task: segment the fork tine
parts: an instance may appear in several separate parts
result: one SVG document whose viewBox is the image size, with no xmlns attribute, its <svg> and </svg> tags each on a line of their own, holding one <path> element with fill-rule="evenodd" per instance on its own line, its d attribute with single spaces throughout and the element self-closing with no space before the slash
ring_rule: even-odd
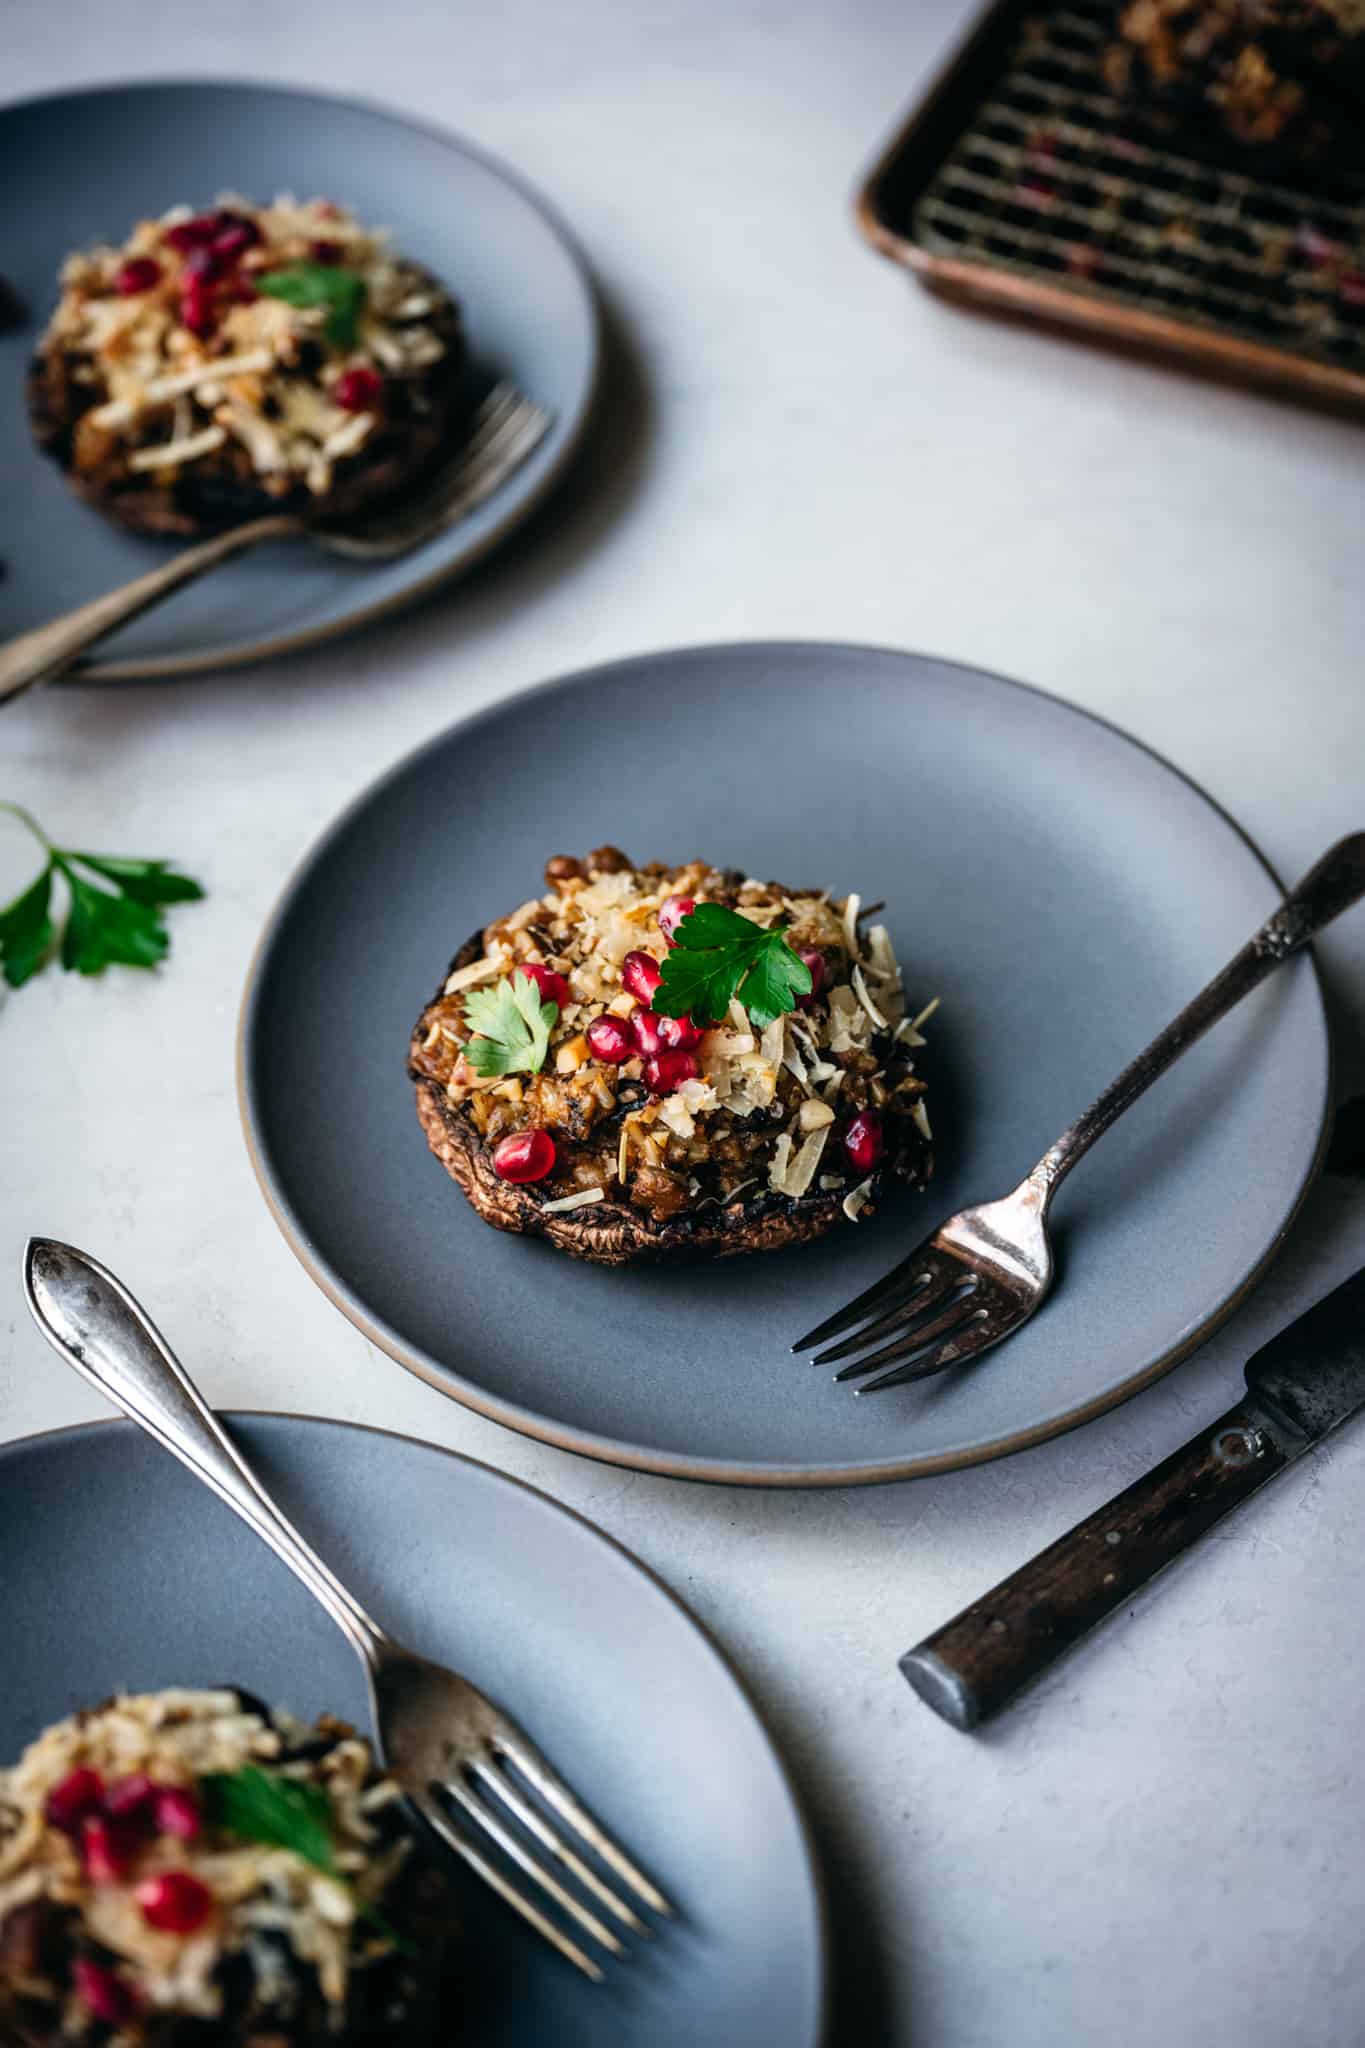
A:
<svg viewBox="0 0 1365 2048">
<path fill-rule="evenodd" d="M 436 1800 L 428 1793 L 409 1792 L 408 1797 L 426 1823 L 454 1853 L 469 1865 L 480 1879 L 522 1917 L 555 1949 L 594 1982 L 602 1982 L 605 1974 L 602 1968 L 562 1931 L 459 1831 L 454 1828 Z"/>
<path fill-rule="evenodd" d="M 859 1329 L 841 1342 L 817 1354 L 811 1363 L 817 1367 L 832 1364 L 861 1350 L 904 1324 L 910 1316 L 919 1316 L 938 1303 L 959 1282 L 954 1275 L 946 1273 L 936 1276 L 927 1273 L 923 1277 L 924 1289 L 888 1310 L 883 1316 Z"/>
<path fill-rule="evenodd" d="M 474 1824 L 489 1834 L 498 1847 L 571 1918 L 614 1956 L 620 1957 L 626 1952 L 618 1936 L 541 1864 L 511 1828 L 507 1826 L 485 1801 L 478 1799 L 469 1784 L 458 1776 L 445 1782 L 442 1789 Z"/>
<path fill-rule="evenodd" d="M 494 1747 L 513 1764 L 534 1790 L 568 1822 L 600 1857 L 648 1906 L 661 1915 L 672 1917 L 675 1909 L 658 1889 L 596 1821 L 539 1750 L 521 1730 L 508 1726 L 499 1730 Z"/>
<path fill-rule="evenodd" d="M 621 1899 L 573 1849 L 535 1806 L 518 1791 L 505 1771 L 479 1761 L 473 1767 L 479 1782 L 489 1794 L 503 1801 L 526 1830 L 537 1838 L 598 1901 L 634 1932 L 649 1938 L 652 1931 L 625 1901 Z"/>
<path fill-rule="evenodd" d="M 931 1248 L 928 1241 L 838 1312 L 825 1320 L 791 1346 L 792 1352 L 802 1352 L 818 1346 L 863 1320 L 873 1311 L 891 1306 L 907 1297 L 918 1284 Z"/>
<path fill-rule="evenodd" d="M 912 1381 L 923 1380 L 969 1359 L 1011 1333 L 1008 1328 L 992 1335 L 987 1332 L 985 1311 L 978 1309 L 979 1327 L 975 1332 L 970 1321 L 960 1336 L 950 1336 L 935 1346 L 927 1359 L 913 1359 L 908 1363 L 894 1368 L 863 1386 L 854 1389 L 855 1397 Z"/>
<path fill-rule="evenodd" d="M 853 1360 L 834 1376 L 838 1383 L 860 1376 L 884 1366 L 893 1366 L 968 1320 L 974 1310 L 975 1289 L 967 1294 L 956 1296 L 941 1312 L 926 1323 L 916 1318 L 898 1340 L 863 1358 Z"/>
</svg>

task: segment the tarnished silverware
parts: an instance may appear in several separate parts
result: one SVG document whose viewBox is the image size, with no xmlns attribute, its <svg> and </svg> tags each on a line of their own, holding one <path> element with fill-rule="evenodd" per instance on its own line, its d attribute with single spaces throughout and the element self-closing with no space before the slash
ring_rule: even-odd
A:
<svg viewBox="0 0 1365 2048">
<path fill-rule="evenodd" d="M 1039 1308 L 1053 1281 L 1053 1257 L 1046 1226 L 1050 1205 L 1064 1178 L 1102 1134 L 1202 1035 L 1327 924 L 1365 894 L 1365 831 L 1342 840 L 1315 865 L 1241 951 L 1058 1139 L 1016 1189 L 1002 1199 L 960 1210 L 879 1282 L 794 1344 L 796 1353 L 816 1348 L 847 1331 L 852 1333 L 816 1356 L 815 1365 L 845 1361 L 835 1379 L 843 1381 L 879 1373 L 856 1393 L 866 1393 L 925 1378 L 977 1356 L 1014 1333 Z"/>
<path fill-rule="evenodd" d="M 295 515 L 268 515 L 236 526 L 181 551 L 158 568 L 0 646 L 0 704 L 63 671 L 93 644 L 230 558 L 262 542 L 304 537 L 329 552 L 357 562 L 378 563 L 398 558 L 460 521 L 490 496 L 535 450 L 552 424 L 553 415 L 508 384 L 498 384 L 473 415 L 468 437 L 448 464 L 408 500 L 384 509 L 352 528 L 327 528 Z"/>
<path fill-rule="evenodd" d="M 651 1932 L 623 1891 L 658 1915 L 672 1910 L 659 1890 L 585 1808 L 518 1724 L 468 1680 L 400 1646 L 367 1614 L 285 1516 L 228 1437 L 144 1311 L 117 1279 L 89 1255 L 56 1241 L 34 1237 L 25 1249 L 24 1282 L 28 1304 L 42 1332 L 70 1365 L 232 1507 L 316 1597 L 350 1642 L 365 1668 L 381 1758 L 430 1829 L 554 1948 L 596 1982 L 604 1975 L 600 1962 L 548 1911 L 612 1957 L 625 1954 L 625 1944 L 603 1915 L 638 1937 Z"/>
</svg>

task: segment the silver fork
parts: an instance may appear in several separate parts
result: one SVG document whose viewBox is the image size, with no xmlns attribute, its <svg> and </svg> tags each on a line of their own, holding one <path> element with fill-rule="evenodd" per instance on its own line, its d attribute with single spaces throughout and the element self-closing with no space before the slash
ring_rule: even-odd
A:
<svg viewBox="0 0 1365 2048">
<path fill-rule="evenodd" d="M 585 1808 L 523 1729 L 470 1681 L 413 1653 L 395 1641 L 365 1611 L 294 1528 L 226 1434 L 144 1311 L 117 1279 L 89 1255 L 59 1242 L 34 1237 L 25 1249 L 24 1282 L 28 1304 L 43 1334 L 78 1372 L 232 1507 L 316 1597 L 349 1640 L 365 1667 L 381 1757 L 421 1817 L 440 1839 L 561 1954 L 596 1982 L 605 1975 L 600 1963 L 544 1908 L 551 1903 L 581 1936 L 614 1957 L 625 1953 L 625 1942 L 603 1915 L 638 1937 L 651 1932 L 623 1891 L 659 1916 L 673 1911 L 659 1890 Z M 584 1847 L 596 1856 L 614 1883 L 585 1859 Z M 516 1881 L 512 1870 L 528 1879 L 536 1897 Z M 467 1825 L 455 1827 L 447 1798 Z"/>
<path fill-rule="evenodd" d="M 882 1369 L 858 1394 L 920 1380 L 975 1357 L 1015 1332 L 1039 1307 L 1052 1285 L 1054 1266 L 1046 1222 L 1051 1203 L 1064 1178 L 1102 1134 L 1202 1035 L 1329 922 L 1365 894 L 1365 835 L 1364 831 L 1343 839 L 1315 865 L 1241 951 L 1055 1142 L 1019 1186 L 1003 1199 L 967 1208 L 952 1216 L 884 1278 L 791 1346 L 795 1353 L 810 1350 L 847 1331 L 855 1332 L 816 1356 L 816 1366 L 847 1360 L 834 1378 L 843 1382 Z"/>
<path fill-rule="evenodd" d="M 550 428 L 554 415 L 508 384 L 500 383 L 491 390 L 473 415 L 468 436 L 449 462 L 411 498 L 383 509 L 352 528 L 329 528 L 290 514 L 268 515 L 236 526 L 181 551 L 152 571 L 0 646 L 0 704 L 62 671 L 99 640 L 230 558 L 262 542 L 302 537 L 345 559 L 372 563 L 393 560 L 421 545 L 469 514 L 528 459 Z"/>
</svg>

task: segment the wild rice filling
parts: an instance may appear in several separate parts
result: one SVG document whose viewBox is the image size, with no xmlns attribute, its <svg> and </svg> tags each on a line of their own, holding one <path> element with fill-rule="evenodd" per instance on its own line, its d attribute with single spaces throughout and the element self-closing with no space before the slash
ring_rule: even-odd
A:
<svg viewBox="0 0 1365 2048">
<path fill-rule="evenodd" d="M 330 2030 L 342 2036 L 353 1980 L 394 1953 L 398 1935 L 376 1908 L 390 1901 L 412 1846 L 396 1806 L 399 1788 L 378 1773 L 368 1744 L 342 1723 L 325 1718 L 311 1728 L 224 1691 L 173 1691 L 121 1697 L 47 1728 L 0 1779 L 0 2013 L 4 2040 L 48 2039 L 40 2028 L 25 2032 L 21 2016 L 50 2007 L 64 2014 L 60 2039 L 141 2043 L 157 2014 L 224 2020 L 226 1984 L 236 1982 L 228 2018 L 250 2015 L 249 2038 L 287 2043 L 302 2004 L 323 2005 Z M 327 1866 L 276 1839 L 252 1839 L 217 1821 L 210 1788 L 226 1779 L 259 1784 L 309 1788 L 324 1821 Z"/>
<path fill-rule="evenodd" d="M 533 1190 L 547 1205 L 561 1208 L 624 1201 L 660 1223 L 686 1211 L 771 1195 L 841 1194 L 850 1217 L 865 1207 L 873 1176 L 860 1170 L 841 1140 L 852 1119 L 872 1111 L 884 1127 L 886 1168 L 922 1173 L 932 1135 L 914 1052 L 925 1043 L 919 1028 L 935 1005 L 908 1014 L 901 974 L 885 925 L 865 924 L 859 898 L 785 889 L 701 862 L 633 868 L 619 850 L 606 846 L 580 862 L 560 855 L 546 866 L 547 891 L 484 929 L 479 956 L 456 969 L 423 1019 L 413 1069 L 440 1086 L 490 1147 L 515 1131 L 543 1128 L 555 1139 L 555 1170 Z M 791 945 L 820 954 L 821 984 L 805 1004 L 758 1031 L 738 1001 L 723 1022 L 703 1032 L 696 1050 L 697 1074 L 668 1094 L 651 1094 L 641 1057 L 610 1064 L 594 1058 L 587 1033 L 603 1014 L 627 1021 L 644 1005 L 622 986 L 622 963 L 635 951 L 661 962 L 668 949 L 658 914 L 671 896 L 724 905 L 761 927 L 785 917 Z M 541 1072 L 480 1078 L 462 1052 L 472 1033 L 466 998 L 533 962 L 565 978 L 568 988 Z"/>
</svg>

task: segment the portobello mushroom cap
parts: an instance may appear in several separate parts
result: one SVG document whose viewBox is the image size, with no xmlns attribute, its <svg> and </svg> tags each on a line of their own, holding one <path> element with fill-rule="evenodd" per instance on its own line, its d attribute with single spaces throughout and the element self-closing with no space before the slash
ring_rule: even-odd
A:
<svg viewBox="0 0 1365 2048">
<path fill-rule="evenodd" d="M 567 1210 L 548 1209 L 544 1183 L 518 1184 L 501 1178 L 493 1166 L 494 1145 L 478 1129 L 465 1102 L 450 1100 L 444 1081 L 425 1069 L 424 1050 L 450 974 L 466 969 L 485 954 L 486 932 L 475 931 L 457 953 L 414 1030 L 409 1046 L 408 1073 L 415 1086 L 417 1114 L 429 1146 L 483 1220 L 499 1230 L 542 1237 L 571 1257 L 610 1266 L 728 1257 L 812 1241 L 850 1219 L 844 1204 L 855 1182 L 867 1183 L 863 1210 L 870 1215 L 890 1179 L 923 1187 L 933 1169 L 930 1142 L 907 1116 L 887 1120 L 887 1151 L 870 1175 L 846 1174 L 841 1185 L 791 1196 L 769 1188 L 765 1166 L 761 1184 L 726 1203 L 712 1197 L 661 1218 L 634 1202 L 611 1196 Z M 726 873 L 726 883 L 738 884 L 740 876 Z"/>
</svg>

